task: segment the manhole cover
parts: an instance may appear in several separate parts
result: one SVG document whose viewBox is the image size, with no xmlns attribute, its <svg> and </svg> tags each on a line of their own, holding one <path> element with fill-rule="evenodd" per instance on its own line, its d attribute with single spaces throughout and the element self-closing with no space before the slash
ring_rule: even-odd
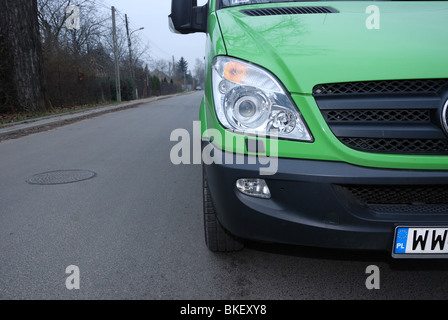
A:
<svg viewBox="0 0 448 320">
<path fill-rule="evenodd" d="M 66 184 L 71 183 L 78 182 L 90 179 L 96 176 L 96 173 L 86 170 L 61 170 L 57 171 L 54 171 L 37 174 L 32 176 L 25 181 L 30 184 L 47 185 Z"/>
</svg>

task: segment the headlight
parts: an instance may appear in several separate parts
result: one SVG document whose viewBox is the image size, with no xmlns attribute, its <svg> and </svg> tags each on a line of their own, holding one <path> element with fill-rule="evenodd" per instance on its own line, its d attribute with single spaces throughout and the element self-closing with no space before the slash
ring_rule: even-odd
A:
<svg viewBox="0 0 448 320">
<path fill-rule="evenodd" d="M 276 137 L 304 141 L 312 141 L 313 139 L 299 111 L 281 85 L 273 76 L 264 69 L 234 58 L 217 56 L 212 65 L 212 78 L 214 102 L 218 118 L 221 124 L 227 129 L 248 134 L 264 135 L 268 136 L 275 133 Z"/>
</svg>

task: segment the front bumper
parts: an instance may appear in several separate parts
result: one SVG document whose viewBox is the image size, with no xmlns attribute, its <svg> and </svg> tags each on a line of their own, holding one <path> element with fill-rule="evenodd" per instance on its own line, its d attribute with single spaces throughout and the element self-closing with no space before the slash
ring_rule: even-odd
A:
<svg viewBox="0 0 448 320">
<path fill-rule="evenodd" d="M 244 163 L 238 162 L 235 155 L 226 154 L 222 164 L 215 163 L 205 166 L 205 173 L 218 218 L 223 227 L 238 237 L 258 241 L 333 248 L 392 251 L 394 233 L 396 226 L 448 226 L 448 204 L 432 205 L 413 204 L 401 205 L 372 205 L 348 193 L 346 186 L 448 186 L 448 171 L 432 171 L 381 169 L 356 166 L 340 162 L 306 160 L 278 158 L 278 170 L 273 176 L 260 175 L 260 168 L 266 167 L 266 162 L 252 164 L 245 156 Z M 236 189 L 235 182 L 241 178 L 260 178 L 265 179 L 271 192 L 271 199 L 261 199 L 242 194 Z M 210 142 L 202 142 L 204 147 Z"/>
</svg>

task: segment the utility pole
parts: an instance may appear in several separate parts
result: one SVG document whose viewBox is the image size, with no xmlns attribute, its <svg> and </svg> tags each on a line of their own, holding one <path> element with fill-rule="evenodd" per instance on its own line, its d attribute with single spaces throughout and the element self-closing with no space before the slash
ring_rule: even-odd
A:
<svg viewBox="0 0 448 320">
<path fill-rule="evenodd" d="M 119 62 L 117 48 L 117 40 L 116 27 L 115 12 L 115 8 L 116 7 L 112 6 L 112 13 L 113 33 L 113 43 L 114 47 L 115 67 L 115 76 L 116 92 L 117 102 L 121 102 L 121 83 L 120 77 Z"/>
<path fill-rule="evenodd" d="M 130 70 L 132 79 L 135 80 L 134 78 L 134 74 L 132 66 L 132 55 L 131 42 L 129 30 L 129 27 L 127 14 L 125 14 L 125 18 L 126 28 L 128 43 L 129 52 L 129 56 Z"/>
<path fill-rule="evenodd" d="M 173 79 L 175 75 L 175 67 L 174 54 L 172 57 L 172 71 L 171 78 Z"/>
<path fill-rule="evenodd" d="M 131 44 L 131 37 L 132 33 L 145 29 L 142 27 L 130 33 L 129 31 L 129 27 L 127 14 L 125 14 L 125 19 L 127 36 L 128 40 L 129 56 L 130 66 L 131 76 L 134 83 L 136 87 L 135 90 L 136 95 L 136 99 L 138 99 L 138 91 L 136 83 L 134 70 L 133 67 L 132 51 Z"/>
</svg>

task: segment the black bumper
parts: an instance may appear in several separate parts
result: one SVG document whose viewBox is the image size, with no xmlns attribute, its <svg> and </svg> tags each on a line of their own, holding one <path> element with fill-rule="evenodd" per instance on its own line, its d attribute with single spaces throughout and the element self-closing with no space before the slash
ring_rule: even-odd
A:
<svg viewBox="0 0 448 320">
<path fill-rule="evenodd" d="M 273 175 L 260 175 L 260 168 L 267 167 L 266 162 L 253 164 L 244 156 L 244 164 L 238 164 L 235 155 L 229 164 L 231 157 L 227 154 L 225 162 L 205 165 L 205 173 L 216 210 L 218 219 L 223 227 L 238 237 L 258 241 L 333 248 L 392 251 L 394 233 L 396 226 L 448 226 L 448 204 L 430 205 L 415 204 L 397 205 L 370 204 L 350 193 L 348 186 L 421 186 L 448 185 L 448 171 L 391 170 L 361 167 L 339 162 L 320 161 L 278 158 L 278 171 Z M 271 192 L 271 199 L 260 199 L 243 194 L 236 189 L 235 181 L 240 178 L 257 178 L 265 179 Z"/>
</svg>

